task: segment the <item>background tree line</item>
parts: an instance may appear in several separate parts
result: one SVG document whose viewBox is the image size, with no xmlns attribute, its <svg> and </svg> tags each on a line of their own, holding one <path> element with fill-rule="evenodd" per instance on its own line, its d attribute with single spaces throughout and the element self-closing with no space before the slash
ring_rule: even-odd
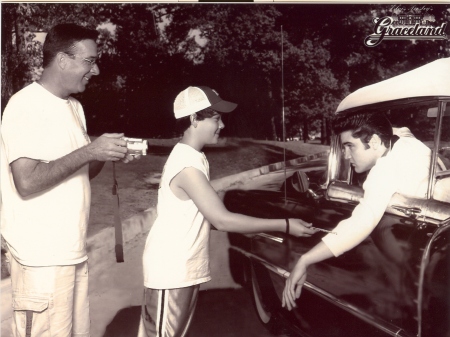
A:
<svg viewBox="0 0 450 337">
<path fill-rule="evenodd" d="M 174 137 L 172 105 L 176 94 L 189 85 L 206 85 L 216 89 L 222 97 L 238 103 L 238 109 L 225 117 L 225 135 L 266 139 L 281 139 L 283 135 L 281 119 L 283 109 L 286 117 L 286 136 L 291 137 L 301 135 L 306 140 L 309 132 L 321 132 L 324 142 L 329 134 L 329 120 L 341 99 L 358 88 L 398 74 L 450 54 L 449 41 L 385 41 L 375 48 L 365 47 L 363 43 L 365 37 L 373 32 L 372 17 L 388 15 L 391 5 L 329 4 L 180 4 L 146 3 L 2 3 L 2 112 L 11 95 L 40 76 L 42 69 L 42 44 L 34 38 L 57 23 L 73 22 L 99 30 L 100 75 L 94 78 L 86 92 L 77 96 L 84 105 L 90 135 L 120 131 L 131 137 Z M 450 20 L 449 5 L 432 5 L 429 14 L 434 15 L 437 23 Z"/>
</svg>

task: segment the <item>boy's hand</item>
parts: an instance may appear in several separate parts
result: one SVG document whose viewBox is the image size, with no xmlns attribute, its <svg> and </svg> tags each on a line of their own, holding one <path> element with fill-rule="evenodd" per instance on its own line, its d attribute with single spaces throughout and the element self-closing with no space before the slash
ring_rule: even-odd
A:
<svg viewBox="0 0 450 337">
<path fill-rule="evenodd" d="M 300 219 L 289 219 L 290 228 L 288 233 L 297 237 L 308 237 L 318 232 L 318 230 L 314 228 L 312 228 L 312 224 L 304 221 Z"/>
</svg>

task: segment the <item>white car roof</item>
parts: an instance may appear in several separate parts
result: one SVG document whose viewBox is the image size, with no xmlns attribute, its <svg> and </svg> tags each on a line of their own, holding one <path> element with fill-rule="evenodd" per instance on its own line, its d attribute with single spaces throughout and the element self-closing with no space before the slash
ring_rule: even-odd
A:
<svg viewBox="0 0 450 337">
<path fill-rule="evenodd" d="M 400 99 L 402 98 L 428 96 L 450 96 L 450 58 L 442 58 L 410 71 L 383 81 L 359 89 L 347 96 L 338 106 L 336 113 L 352 108 L 364 105 Z"/>
</svg>

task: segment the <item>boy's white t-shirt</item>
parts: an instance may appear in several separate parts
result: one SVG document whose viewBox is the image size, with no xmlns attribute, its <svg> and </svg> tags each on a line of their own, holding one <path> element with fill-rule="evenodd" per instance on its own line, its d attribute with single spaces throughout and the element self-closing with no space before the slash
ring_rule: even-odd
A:
<svg viewBox="0 0 450 337">
<path fill-rule="evenodd" d="M 191 199 L 183 201 L 174 195 L 169 185 L 172 179 L 185 168 L 194 167 L 203 173 L 209 181 L 209 164 L 204 154 L 185 144 L 178 143 L 173 149 L 164 167 L 158 194 L 157 217 L 151 229 L 147 238 L 143 256 L 144 286 L 148 288 L 159 289 L 169 289 L 185 287 L 202 283 L 210 280 L 209 253 L 209 241 L 210 225 Z"/>
<path fill-rule="evenodd" d="M 21 158 L 28 158 L 45 162 L 56 160 L 81 147 L 87 145 L 89 140 L 82 130 L 86 130 L 84 113 L 81 105 L 74 97 L 67 100 L 56 97 L 37 83 L 32 83 L 14 95 L 10 100 L 4 112 L 2 124 L 1 175 L 1 233 L 7 242 L 10 253 L 22 264 L 32 266 L 68 265 L 79 263 L 87 259 L 86 246 L 86 232 L 88 223 L 91 193 L 89 180 L 88 165 L 86 165 L 58 184 L 44 191 L 22 198 L 16 190 L 9 163 Z"/>
</svg>

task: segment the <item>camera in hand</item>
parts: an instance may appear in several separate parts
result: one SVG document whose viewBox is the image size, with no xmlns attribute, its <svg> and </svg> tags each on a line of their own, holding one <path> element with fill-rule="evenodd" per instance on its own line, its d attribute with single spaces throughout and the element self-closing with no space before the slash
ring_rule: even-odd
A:
<svg viewBox="0 0 450 337">
<path fill-rule="evenodd" d="M 140 139 L 136 138 L 132 138 L 124 137 L 123 138 L 127 143 L 128 154 L 130 154 L 134 156 L 139 155 L 147 155 L 148 144 L 147 140 Z"/>
</svg>

